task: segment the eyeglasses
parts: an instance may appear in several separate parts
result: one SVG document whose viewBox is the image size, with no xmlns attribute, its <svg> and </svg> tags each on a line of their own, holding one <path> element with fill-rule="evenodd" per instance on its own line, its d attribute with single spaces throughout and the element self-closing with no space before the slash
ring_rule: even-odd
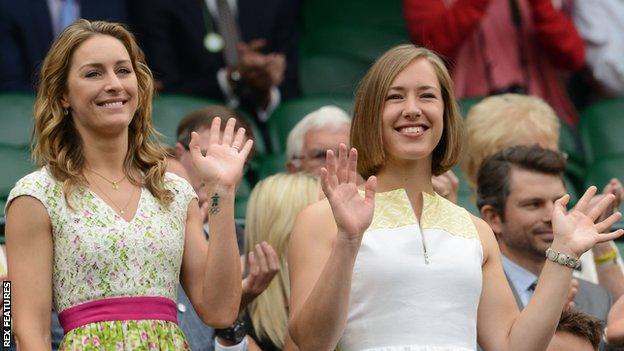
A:
<svg viewBox="0 0 624 351">
<path fill-rule="evenodd" d="M 317 162 L 324 162 L 326 158 L 326 156 L 328 149 L 316 149 L 312 149 L 311 151 L 306 154 L 308 155 L 302 155 L 293 157 L 294 160 L 307 160 Z M 336 155 L 338 154 L 338 151 L 333 149 L 329 149 L 333 151 L 335 156 Z"/>
</svg>

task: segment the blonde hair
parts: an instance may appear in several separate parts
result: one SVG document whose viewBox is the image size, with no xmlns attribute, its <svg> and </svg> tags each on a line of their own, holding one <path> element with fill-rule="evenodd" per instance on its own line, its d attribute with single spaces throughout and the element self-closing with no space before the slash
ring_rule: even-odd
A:
<svg viewBox="0 0 624 351">
<path fill-rule="evenodd" d="M 290 286 L 287 262 L 287 251 L 289 238 L 297 215 L 308 205 L 317 201 L 320 193 L 320 183 L 318 178 L 308 174 L 302 173 L 289 174 L 280 173 L 264 179 L 255 186 L 249 198 L 246 216 L 245 236 L 245 251 L 248 255 L 258 243 L 265 241 L 275 249 L 280 261 L 281 268 L 266 290 L 249 305 L 250 315 L 257 337 L 266 337 L 279 348 L 283 347 L 287 332 L 288 313 L 285 305 L 290 297 Z"/>
<path fill-rule="evenodd" d="M 164 187 L 164 176 L 166 169 L 166 152 L 157 139 L 159 135 L 152 125 L 152 111 L 153 77 L 145 62 L 144 56 L 134 37 L 122 24 L 99 21 L 92 22 L 81 19 L 66 28 L 54 42 L 42 65 L 34 111 L 35 121 L 32 150 L 33 157 L 39 166 L 47 166 L 54 178 L 62 182 L 66 201 L 69 201 L 71 195 L 77 186 L 88 184 L 82 172 L 85 165 L 81 139 L 74 125 L 71 115 L 64 115 L 61 98 L 67 91 L 67 79 L 73 53 L 82 43 L 96 35 L 105 35 L 113 37 L 122 42 L 128 52 L 138 82 L 138 106 L 129 126 L 128 149 L 124 163 L 124 171 L 130 180 L 137 185 L 144 185 L 162 204 L 167 205 L 171 202 L 173 194 Z M 139 179 L 137 173 L 132 171 L 133 167 L 142 172 L 143 180 Z"/>
<path fill-rule="evenodd" d="M 553 145 L 556 149 L 559 141 L 559 121 L 554 111 L 548 104 L 538 97 L 516 94 L 504 94 L 485 98 L 470 109 L 465 124 L 465 152 L 460 163 L 462 171 L 468 183 L 472 189 L 476 189 L 477 175 L 482 163 L 486 158 L 507 147 L 518 145 L 527 145 L 536 144 L 542 141 L 552 145 L 540 145 L 544 147 Z"/>
<path fill-rule="evenodd" d="M 358 172 L 365 178 L 377 173 L 383 167 L 385 156 L 382 134 L 382 121 L 381 117 L 384 106 L 386 94 L 397 75 L 416 59 L 423 58 L 432 64 L 441 88 L 444 106 L 443 122 L 444 126 L 443 133 L 440 141 L 433 151 L 432 158 L 432 174 L 437 175 L 442 174 L 453 166 L 457 162 L 460 151 L 462 132 L 462 121 L 458 106 L 454 96 L 452 80 L 442 60 L 434 53 L 428 49 L 407 44 L 397 46 L 389 50 L 378 59 L 369 70 L 359 84 L 355 98 L 354 111 L 351 129 L 351 145 L 360 151 L 358 158 Z"/>
</svg>

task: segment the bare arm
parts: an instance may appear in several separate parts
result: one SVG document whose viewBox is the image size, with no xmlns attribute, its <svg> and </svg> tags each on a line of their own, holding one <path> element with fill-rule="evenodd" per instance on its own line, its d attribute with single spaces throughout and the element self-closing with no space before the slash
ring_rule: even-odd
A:
<svg viewBox="0 0 624 351">
<path fill-rule="evenodd" d="M 51 318 L 52 290 L 52 260 L 53 250 L 51 221 L 45 208 L 35 197 L 22 196 L 13 200 L 8 208 L 6 224 L 6 237 L 9 278 L 12 282 L 13 330 L 18 350 L 51 350 L 50 322 Z"/>
<path fill-rule="evenodd" d="M 608 316 L 607 327 L 607 340 L 610 345 L 619 346 L 624 345 L 624 297 L 620 297 L 613 306 L 612 306 Z"/>
<path fill-rule="evenodd" d="M 538 281 L 548 281 L 549 289 L 545 289 L 539 284 L 532 299 L 525 309 L 520 313 L 502 267 L 501 256 L 497 243 L 491 230 L 485 223 L 478 221 L 477 225 L 484 250 L 483 279 L 483 287 L 478 312 L 478 334 L 479 344 L 486 350 L 545 350 L 555 331 L 569 287 L 572 274 L 572 269 L 551 262 L 547 262 Z"/>
<path fill-rule="evenodd" d="M 216 328 L 229 327 L 237 317 L 241 291 L 241 282 L 240 263 L 234 228 L 233 212 L 234 190 L 222 190 L 221 195 L 221 213 L 209 220 L 211 231 L 210 244 L 205 240 L 201 223 L 201 217 L 198 206 L 197 201 L 193 200 L 189 205 L 186 227 L 185 242 L 181 281 L 193 306 L 203 322 Z"/>
<path fill-rule="evenodd" d="M 302 212 L 298 218 L 290 241 L 289 260 L 289 268 L 291 280 L 291 320 L 289 326 L 290 336 L 301 350 L 332 350 L 337 344 L 346 324 L 353 269 L 364 231 L 371 224 L 374 207 L 375 178 L 371 177 L 366 183 L 365 197 L 358 194 L 356 182 L 358 178 L 356 173 L 357 153 L 354 148 L 348 153 L 345 144 L 340 144 L 338 161 L 335 160 L 333 151 L 327 150 L 327 168 L 321 169 L 321 183 L 328 200 L 312 206 Z M 331 212 L 335 220 L 333 223 Z"/>
<path fill-rule="evenodd" d="M 550 261 L 546 261 L 539 278 L 536 290 L 528 305 L 519 313 L 517 309 L 500 263 L 500 254 L 491 230 L 481 221 L 476 221 L 484 248 L 483 289 L 478 312 L 478 333 L 480 345 L 486 350 L 545 350 L 556 328 L 569 288 L 572 275 L 572 269 Z M 581 198 L 574 209 L 568 212 L 565 209 L 569 195 L 557 200 L 553 212 L 553 230 L 555 237 L 551 246 L 555 250 L 571 256 L 578 257 L 597 243 L 612 240 L 621 234 L 621 231 L 600 235 L 622 216 L 618 213 L 597 224 L 593 223 L 614 198 L 612 196 L 604 199 L 592 209 L 588 209 L 589 199 L 595 194 L 596 188 L 592 186 Z"/>
<path fill-rule="evenodd" d="M 613 296 L 614 300 L 619 299 L 624 293 L 624 274 L 622 270 L 622 266 L 615 260 L 611 262 L 596 265 L 596 270 L 599 284 L 605 287 Z M 592 248 L 594 258 L 602 256 L 609 253 L 612 250 L 618 251 L 617 246 L 612 241 L 610 242 L 602 243 L 598 244 Z"/>
<path fill-rule="evenodd" d="M 613 261 L 600 264 L 596 264 L 596 269 L 598 277 L 598 282 L 609 290 L 615 300 L 624 294 L 624 275 L 622 271 L 622 266 L 618 261 Z M 604 220 L 619 208 L 621 202 L 624 197 L 624 191 L 621 182 L 616 178 L 612 178 L 603 189 L 602 195 L 595 196 L 590 202 L 590 207 L 592 207 L 603 197 L 612 193 L 615 197 L 615 201 L 600 215 L 599 220 Z M 614 252 L 619 256 L 618 248 L 613 241 L 596 244 L 592 249 L 594 259 L 608 255 Z"/>
<path fill-rule="evenodd" d="M 201 215 L 196 199 L 190 202 L 186 224 L 185 248 L 182 265 L 182 283 L 195 309 L 204 322 L 218 328 L 227 328 L 237 319 L 241 295 L 241 271 L 239 253 L 236 241 L 234 218 L 234 197 L 236 185 L 241 180 L 243 164 L 252 146 L 252 140 L 244 141 L 244 129 L 240 128 L 234 136 L 235 118 L 228 119 L 222 138 L 220 134 L 220 125 L 221 121 L 218 117 L 213 120 L 210 131 L 209 145 L 205 156 L 201 153 L 198 134 L 193 131 L 190 146 L 193 162 L 210 195 L 209 224 L 211 234 L 210 245 L 203 238 Z"/>
<path fill-rule="evenodd" d="M 289 334 L 301 350 L 329 350 L 335 347 L 345 327 L 353 267 L 359 246 L 336 242 L 336 227 L 331 216 L 331 211 L 327 200 L 313 205 L 302 212 L 297 219 L 291 237 L 288 257 L 291 289 Z"/>
</svg>

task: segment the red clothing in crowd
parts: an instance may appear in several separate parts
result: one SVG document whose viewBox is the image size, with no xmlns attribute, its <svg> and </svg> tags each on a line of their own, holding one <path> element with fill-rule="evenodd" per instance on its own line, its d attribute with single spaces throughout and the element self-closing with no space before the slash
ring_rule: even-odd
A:
<svg viewBox="0 0 624 351">
<path fill-rule="evenodd" d="M 458 98 L 479 97 L 520 88 L 530 94 L 538 96 L 550 103 L 564 121 L 574 125 L 577 120 L 577 114 L 560 80 L 561 71 L 576 71 L 585 65 L 584 43 L 570 19 L 564 13 L 553 6 L 552 0 L 404 0 L 404 11 L 410 35 L 414 42 L 429 48 L 450 59 L 452 76 L 455 84 L 455 91 Z"/>
</svg>

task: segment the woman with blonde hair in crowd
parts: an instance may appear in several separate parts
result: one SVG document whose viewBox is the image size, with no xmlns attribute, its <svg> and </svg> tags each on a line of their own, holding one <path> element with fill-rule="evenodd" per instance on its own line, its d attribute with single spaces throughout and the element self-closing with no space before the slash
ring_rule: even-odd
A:
<svg viewBox="0 0 624 351">
<path fill-rule="evenodd" d="M 235 185 L 242 175 L 243 164 L 253 142 L 244 140 L 244 130 L 234 131 L 234 120 L 228 120 L 223 139 L 213 138 L 203 157 L 195 133 L 190 145 L 197 168 L 212 195 L 210 225 L 214 232 L 209 246 L 203 236 L 196 194 L 185 180 L 166 172 L 166 152 L 157 141 L 151 118 L 153 79 L 133 36 L 121 24 L 80 20 L 65 29 L 53 44 L 42 66 L 34 112 L 35 120 L 33 155 L 41 168 L 19 180 L 9 196 L 6 209 L 6 236 L 9 272 L 13 290 L 13 330 L 19 350 L 50 349 L 50 315 L 53 304 L 65 333 L 60 350 L 102 349 L 113 350 L 181 350 L 190 348 L 176 321 L 176 289 L 179 280 L 204 323 L 225 328 L 236 319 L 241 293 L 239 256 L 234 231 L 234 201 Z M 219 134 L 220 120 L 216 119 L 211 128 L 213 135 Z"/>
<path fill-rule="evenodd" d="M 249 261 L 255 261 L 254 250 L 256 246 L 268 244 L 274 248 L 278 256 L 281 269 L 265 291 L 249 304 L 248 310 L 251 323 L 250 333 L 261 350 L 265 351 L 293 349 L 293 345 L 288 336 L 287 324 L 288 320 L 288 303 L 290 296 L 290 284 L 287 257 L 290 236 L 296 216 L 307 206 L 319 200 L 320 184 L 318 177 L 304 173 L 280 173 L 264 179 L 255 186 L 248 201 L 245 232 L 246 236 L 245 246 Z"/>
<path fill-rule="evenodd" d="M 554 239 L 532 300 L 523 311 L 519 311 L 503 271 L 497 242 L 487 224 L 434 192 L 430 176 L 442 174 L 455 164 L 461 147 L 461 121 L 448 72 L 440 58 L 429 50 L 411 45 L 402 45 L 390 49 L 375 62 L 360 83 L 356 94 L 351 133 L 351 151 L 342 144 L 337 155 L 329 149 L 321 178 L 322 187 L 328 199 L 304 209 L 295 223 L 289 253 L 289 264 L 291 283 L 289 334 L 301 350 L 330 350 L 339 345 L 342 350 L 392 351 L 405 350 L 476 350 L 478 342 L 484 350 L 545 350 L 554 334 L 578 257 L 597 242 L 610 240 L 622 234 L 622 230 L 599 235 L 622 216 L 618 212 L 602 222 L 593 223 L 614 198 L 606 197 L 589 211 L 587 204 L 597 189 L 591 186 L 572 211 L 566 211 L 569 195 L 557 200 L 553 212 Z M 361 191 L 356 184 L 357 172 L 367 180 Z"/>
</svg>

